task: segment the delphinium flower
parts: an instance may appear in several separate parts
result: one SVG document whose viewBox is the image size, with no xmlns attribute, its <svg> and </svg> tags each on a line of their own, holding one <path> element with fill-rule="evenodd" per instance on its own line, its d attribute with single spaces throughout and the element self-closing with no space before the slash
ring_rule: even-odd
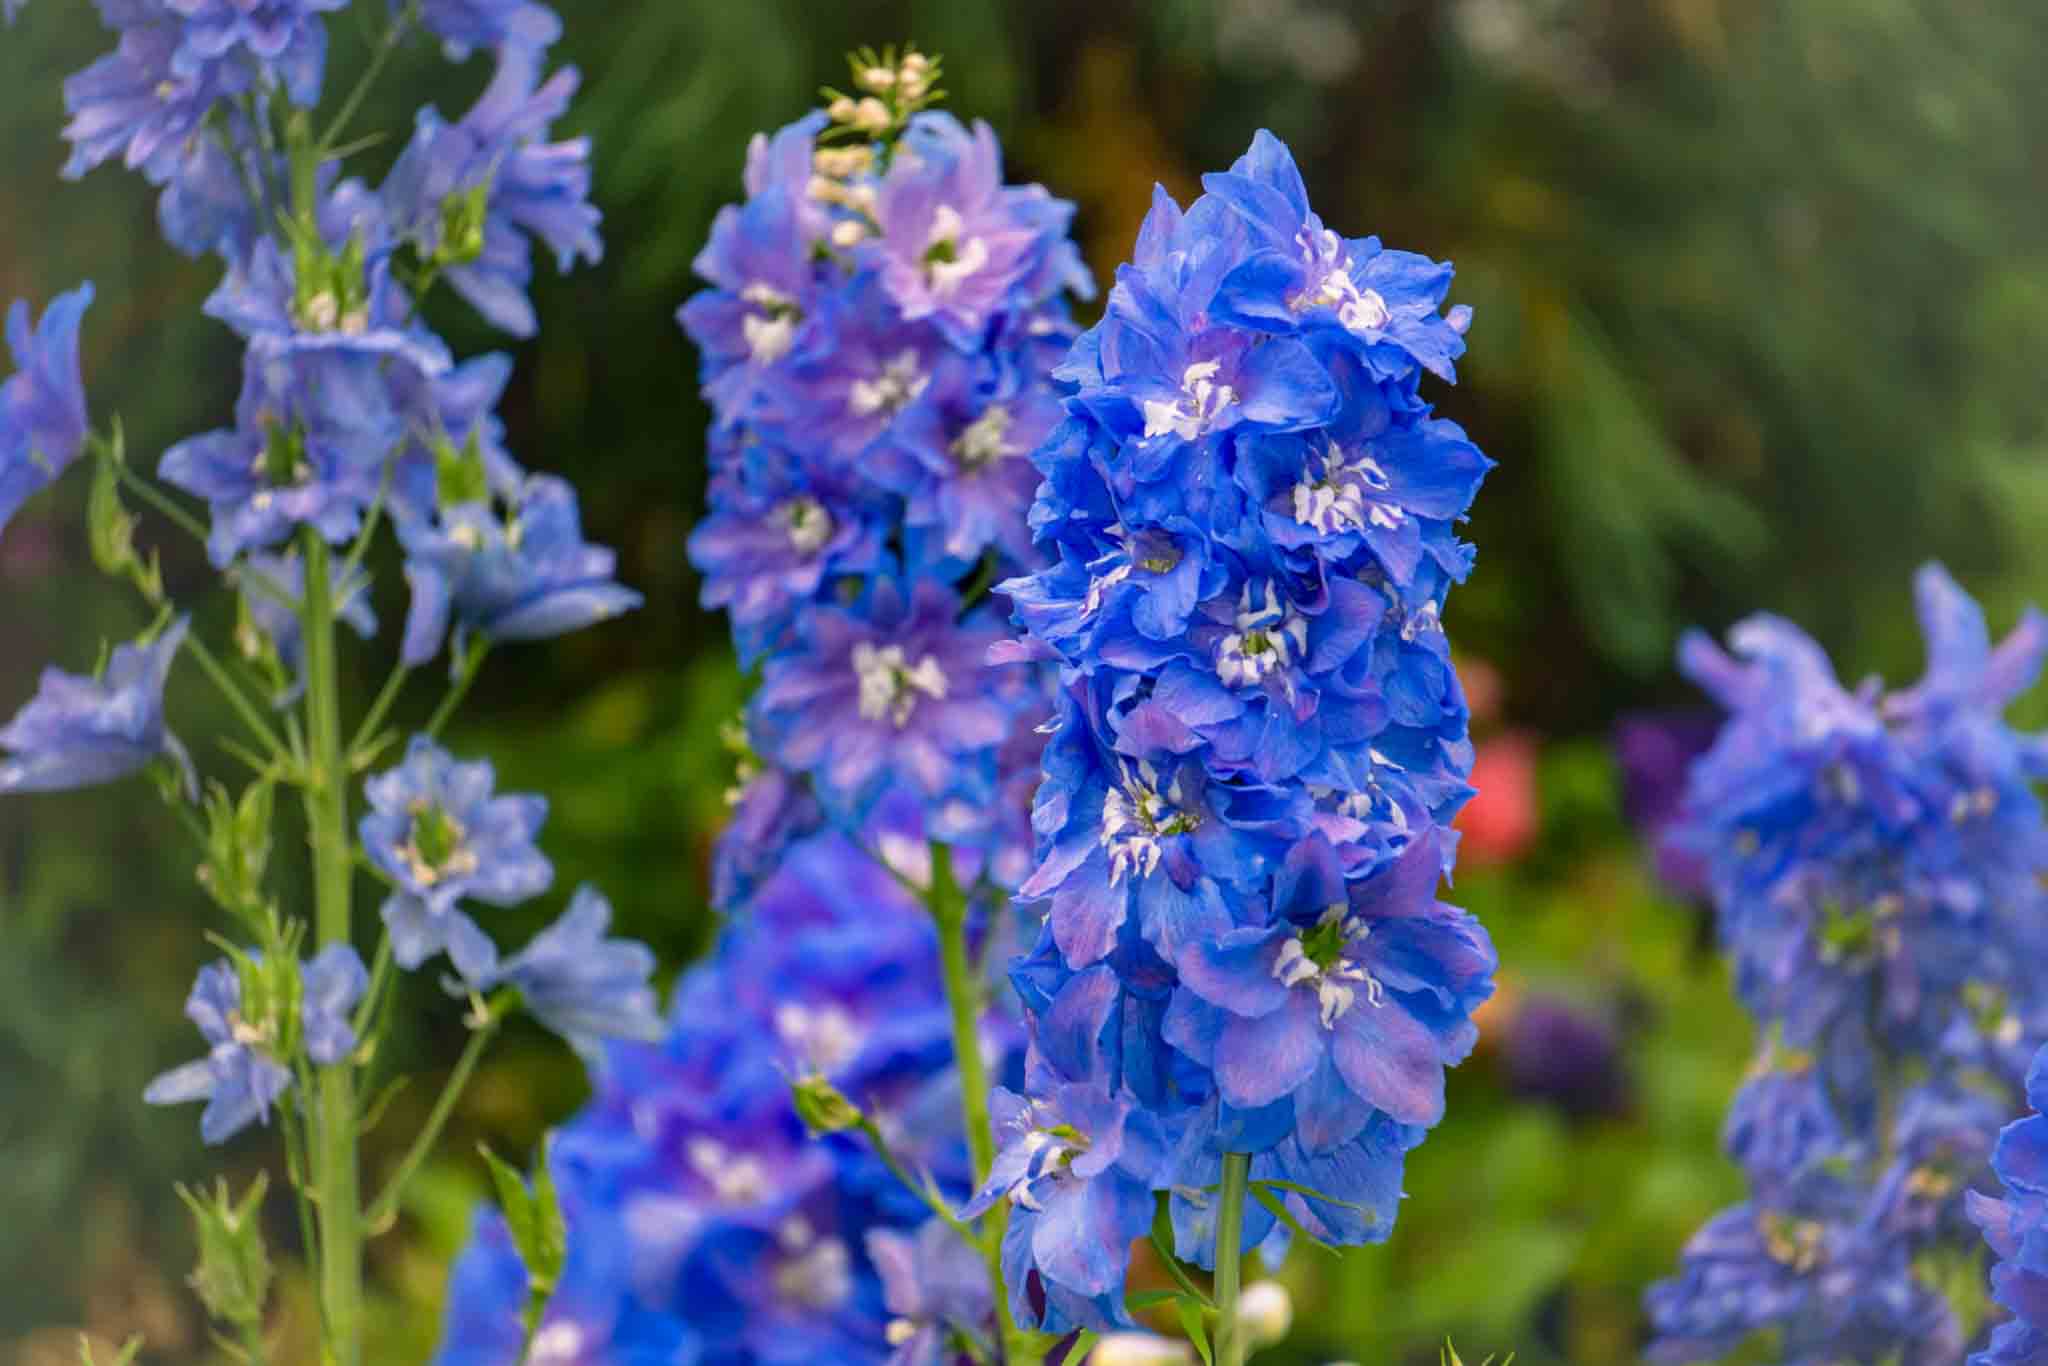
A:
<svg viewBox="0 0 2048 1366">
<path fill-rule="evenodd" d="M 78 788 L 109 782 L 138 771 L 160 758 L 168 760 L 188 790 L 197 787 L 191 763 L 181 742 L 166 729 L 163 696 L 168 674 L 187 633 L 187 622 L 182 617 L 149 639 L 116 647 L 97 677 L 81 677 L 52 668 L 44 670 L 36 696 L 0 731 L 0 746 L 10 753 L 0 765 L 0 793 Z"/>
<path fill-rule="evenodd" d="M 658 1038 L 662 1030 L 658 998 L 649 981 L 656 963 L 652 951 L 636 941 L 605 938 L 613 914 L 609 902 L 592 887 L 578 887 L 565 913 L 513 956 L 472 975 L 463 985 L 476 992 L 487 992 L 505 984 L 518 989 L 525 1009 L 587 1056 L 597 1057 L 604 1039 Z"/>
<path fill-rule="evenodd" d="M 79 361 L 79 325 L 93 298 L 93 287 L 89 283 L 53 300 L 38 321 L 32 322 L 27 301 L 15 300 L 6 317 L 7 338 L 17 371 L 0 385 L 0 531 L 28 498 L 53 482 L 79 456 L 88 433 L 88 417 Z"/>
<path fill-rule="evenodd" d="M 1039 187 L 1005 185 L 994 133 L 926 108 L 936 70 L 915 52 L 856 74 L 874 93 L 845 99 L 754 143 L 747 158 L 745 203 L 723 210 L 696 268 L 713 286 L 690 299 L 679 316 L 703 355 L 703 387 L 714 413 L 708 516 L 690 542 L 708 606 L 728 609 L 743 663 L 764 662 L 764 684 L 749 710 L 748 739 L 765 764 L 813 787 L 831 820 L 857 829 L 891 791 L 910 790 L 927 808 L 924 836 L 979 854 L 1013 844 L 1021 828 L 995 800 L 1006 780 L 1036 762 L 1026 738 L 1045 712 L 1045 670 L 988 663 L 988 647 L 1008 635 L 986 587 L 1035 563 L 1025 518 L 1037 477 L 1027 456 L 1059 415 L 1048 376 L 1073 334 L 1065 296 L 1090 290 L 1066 231 L 1072 210 Z M 1022 859 L 990 858 L 1014 880 Z"/>
<path fill-rule="evenodd" d="M 828 832 L 800 841 L 735 913 L 711 959 L 685 975 L 661 1042 L 610 1044 L 589 1105 L 558 1131 L 550 1152 L 569 1227 L 570 1265 L 535 1339 L 542 1360 L 693 1360 L 727 1366 L 805 1359 L 855 1363 L 951 1361 L 914 1352 L 951 1345 L 957 1332 L 990 1343 L 990 1305 L 979 1257 L 886 1171 L 869 1143 L 856 1134 L 808 1135 L 791 1096 L 791 1078 L 824 1078 L 951 1200 L 963 1199 L 971 1177 L 960 1129 L 932 921 L 913 896 L 842 835 Z M 486 1216 L 454 1272 L 439 1363 L 495 1362 L 516 1353 L 526 1281 L 497 1216 Z"/>
<path fill-rule="evenodd" d="M 1992 1296 L 2013 1315 L 1996 1329 L 1985 1349 L 1971 1357 L 1971 1366 L 2035 1366 L 2048 1359 L 2048 1118 L 2048 1048 L 2032 1061 L 2026 1076 L 2027 1104 L 2032 1112 L 2004 1127 L 1998 1136 L 1991 1164 L 2001 1190 L 1996 1198 L 1972 1190 L 1967 1197 L 1968 1214 L 2000 1260 L 1991 1273 Z"/>
<path fill-rule="evenodd" d="M 1768 1031 L 1767 1049 L 1732 1110 L 1725 1143 L 1748 1177 L 1751 1199 L 1714 1219 L 1689 1245 L 1679 1276 L 1650 1292 L 1656 1359 L 1677 1362 L 1719 1357 L 1758 1331 L 1775 1330 L 1788 1363 L 1818 1363 L 1892 1355 L 1905 1362 L 1955 1361 L 1969 1348 L 1967 1322 L 1947 1296 L 1944 1275 L 1974 1257 L 1963 1195 L 1983 1179 L 1997 1128 L 2017 1106 L 2025 1060 L 2048 1030 L 2031 965 L 2040 953 L 2047 829 L 2032 785 L 2044 770 L 2040 741 L 2010 729 L 2001 713 L 2037 677 L 2048 642 L 2048 620 L 2032 612 L 1995 648 L 1978 607 L 1939 566 L 1928 565 L 1915 580 L 1928 669 L 1915 687 L 1887 693 L 1877 679 L 1845 689 L 1820 647 L 1784 620 L 1757 616 L 1731 632 L 1732 657 L 1697 635 L 1683 645 L 1681 662 L 1731 713 L 1718 738 L 1694 766 L 1673 838 L 1703 861 L 1742 997 Z"/>
<path fill-rule="evenodd" d="M 292 1071 L 283 1061 L 294 1054 L 283 1034 L 294 1029 L 308 1057 L 320 1064 L 337 1064 L 357 1046 L 350 1014 L 368 987 L 368 974 L 352 947 L 331 945 L 301 967 L 297 981 L 300 1006 L 296 1021 L 279 1014 L 287 995 L 276 990 L 259 956 L 239 965 L 224 958 L 201 968 L 184 1010 L 210 1046 L 209 1056 L 167 1071 L 149 1084 L 144 1099 L 157 1106 L 207 1100 L 201 1119 L 201 1134 L 206 1143 L 219 1144 L 254 1122 L 267 1123 L 269 1111 L 293 1081 Z M 264 999 L 252 1002 L 244 995 L 248 982 L 272 988 Z"/>
<path fill-rule="evenodd" d="M 360 837 L 370 860 L 391 883 L 382 913 L 397 963 L 410 970 L 444 949 L 464 977 L 478 979 L 495 970 L 495 947 L 458 904 L 470 898 L 501 906 L 516 905 L 545 891 L 553 878 L 552 866 L 534 843 L 546 814 L 546 801 L 538 796 L 495 796 L 493 767 L 486 761 L 460 762 L 424 736 L 414 737 L 400 766 L 371 778 L 364 787 L 369 809 L 361 820 Z"/>
<path fill-rule="evenodd" d="M 1213 1265 L 1225 1155 L 1240 1155 L 1306 1229 L 1334 1244 L 1379 1241 L 1391 1231 L 1404 1155 L 1443 1114 L 1443 1070 L 1470 1051 L 1496 960 L 1482 928 L 1436 896 L 1456 846 L 1445 828 L 1469 792 L 1468 715 L 1441 624 L 1445 596 L 1473 558 L 1454 533 L 1490 463 L 1420 395 L 1423 372 L 1449 379 L 1468 314 L 1443 308 L 1450 268 L 1324 228 L 1285 146 L 1265 133 L 1185 212 L 1160 190 L 1100 325 L 1081 336 L 1059 370 L 1067 416 L 1034 456 L 1043 477 L 1031 518 L 1045 564 L 1001 586 L 1038 649 L 1058 657 L 1063 683 L 1035 812 L 1040 862 L 1021 890 L 1046 904 L 1045 940 L 1013 972 L 1034 1038 L 1025 1105 L 1060 1107 L 1078 1093 L 1128 1135 L 1161 1126 L 1175 1141 L 1133 1162 L 1128 1144 L 1101 1177 L 1078 1158 L 1057 1172 L 1058 1183 L 1132 1182 L 1133 1196 L 1062 1194 L 1123 1213 L 1047 1227 L 1043 1215 L 1004 1266 L 1020 1316 L 1051 1331 L 1122 1324 L 1127 1244 L 1151 1219 L 1141 1195 L 1171 1189 L 1178 1255 Z M 1277 1220 L 1256 1203 L 1231 1246 L 1264 1242 Z M 1046 1141 L 1024 1134 L 998 1165 L 1005 1170 Z M 1012 1227 L 1038 1190 L 1011 1185 Z"/>
</svg>

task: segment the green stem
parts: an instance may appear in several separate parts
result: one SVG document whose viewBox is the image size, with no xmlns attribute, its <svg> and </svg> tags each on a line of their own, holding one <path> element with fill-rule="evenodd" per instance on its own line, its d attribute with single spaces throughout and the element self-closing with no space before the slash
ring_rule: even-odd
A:
<svg viewBox="0 0 2048 1366">
<path fill-rule="evenodd" d="M 110 459 L 118 480 L 130 491 L 203 546 L 209 539 L 207 530 L 194 516 L 120 459 Z"/>
<path fill-rule="evenodd" d="M 1248 1353 L 1239 1317 L 1241 1281 L 1242 1239 L 1251 1160 L 1249 1154 L 1231 1153 L 1224 1156 L 1216 1238 L 1215 1271 L 1215 1298 L 1219 1313 L 1216 1347 L 1216 1366 L 1244 1366 Z"/>
<path fill-rule="evenodd" d="M 385 683 L 358 727 L 349 748 L 351 767 L 360 762 L 366 746 L 370 744 L 400 693 L 410 670 L 402 661 L 395 664 Z"/>
<path fill-rule="evenodd" d="M 305 566 L 304 639 L 308 760 L 304 775 L 306 809 L 314 869 L 316 939 L 320 946 L 351 942 L 351 887 L 354 859 L 348 822 L 348 770 L 341 731 L 335 621 L 328 546 L 310 526 L 302 536 Z M 328 1339 L 322 1359 L 336 1366 L 359 1366 L 362 1355 L 362 1234 L 353 1063 L 347 1059 L 319 1070 L 319 1114 L 312 1158 L 321 1241 L 321 1298 L 325 1308 Z"/>
<path fill-rule="evenodd" d="M 316 160 L 325 160 L 333 150 L 338 139 L 358 111 L 364 99 L 398 47 L 414 15 L 413 5 L 407 5 L 392 21 L 370 58 L 358 80 L 318 141 Z"/>
<path fill-rule="evenodd" d="M 960 1219 L 932 1187 L 930 1182 L 914 1178 L 891 1149 L 879 1128 L 872 1119 L 864 1115 L 856 1130 L 866 1137 L 887 1170 L 903 1186 L 921 1199 L 934 1215 L 971 1245 L 980 1246 L 980 1235 L 973 1227 Z"/>
<path fill-rule="evenodd" d="M 368 1210 L 367 1222 L 373 1234 L 383 1232 L 395 1218 L 405 1187 L 437 1142 L 460 1097 L 465 1090 L 484 1050 L 496 1033 L 503 1011 L 510 1003 L 498 1003 L 485 1007 L 474 1022 L 472 1035 L 421 1130 L 394 1173 Z"/>
<path fill-rule="evenodd" d="M 477 677 L 489 649 L 489 642 L 479 635 L 470 643 L 451 688 L 429 720 L 423 732 L 430 738 L 438 739 L 440 733 L 464 698 Z"/>
<path fill-rule="evenodd" d="M 289 760 L 291 755 L 257 707 L 234 681 L 224 665 L 197 635 L 188 635 L 182 649 L 196 661 L 257 740 L 268 748 L 275 760 Z"/>
<path fill-rule="evenodd" d="M 943 979 L 951 1017 L 954 1052 L 961 1090 L 962 1117 L 974 1171 L 974 1185 L 977 1191 L 988 1178 L 994 1159 L 994 1142 L 988 1107 L 990 1089 L 979 1026 L 982 1003 L 981 980 L 968 955 L 966 944 L 967 898 L 954 873 L 949 846 L 932 844 L 932 881 L 926 900 L 938 931 Z M 1001 1244 L 1009 1206 L 1000 1201 L 982 1219 L 978 1242 L 988 1268 L 997 1310 L 997 1323 L 1007 1343 L 1016 1334 L 1001 1266 Z"/>
</svg>

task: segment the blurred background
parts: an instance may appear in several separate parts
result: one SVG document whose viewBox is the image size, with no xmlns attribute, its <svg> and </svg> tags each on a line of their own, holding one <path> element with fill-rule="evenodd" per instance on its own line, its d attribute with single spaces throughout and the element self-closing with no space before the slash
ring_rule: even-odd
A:
<svg viewBox="0 0 2048 1366">
<path fill-rule="evenodd" d="M 590 538 L 616 545 L 648 608 L 628 622 L 526 650 L 487 676 L 454 741 L 498 761 L 503 786 L 548 793 L 559 884 L 595 880 L 674 970 L 707 942 L 706 857 L 730 771 L 714 735 L 743 693 L 719 620 L 700 612 L 683 546 L 704 482 L 694 357 L 671 321 L 714 210 L 735 195 L 746 137 L 800 114 L 852 45 L 910 37 L 945 56 L 953 109 L 997 127 L 1015 180 L 1039 179 L 1079 204 L 1077 232 L 1101 280 L 1126 253 L 1155 180 L 1185 199 L 1266 125 L 1291 142 L 1327 221 L 1458 263 L 1455 297 L 1478 310 L 1460 386 L 1437 397 L 1498 462 L 1469 531 L 1482 557 L 1448 616 L 1479 711 L 1481 797 L 1468 812 L 1457 896 L 1487 920 L 1506 965 L 1478 1055 L 1454 1075 L 1450 1117 L 1415 1157 L 1394 1242 L 1335 1262 L 1303 1249 L 1290 1267 L 1302 1327 L 1275 1361 L 1429 1362 L 1446 1332 L 1471 1359 L 1512 1348 L 1526 1366 L 1633 1362 L 1641 1344 L 1640 1292 L 1739 1183 L 1716 1149 L 1720 1118 L 1751 1044 L 1682 868 L 1657 866 L 1643 837 L 1704 726 L 1670 664 L 1677 631 L 1769 608 L 1799 619 L 1833 650 L 1845 676 L 1915 671 L 1909 571 L 1940 556 L 2004 626 L 2048 585 L 2048 216 L 2042 213 L 2048 161 L 2048 9 L 1982 0 L 949 0 L 815 6 L 799 0 L 579 0 L 558 54 L 585 74 L 569 129 L 590 134 L 609 251 L 603 267 L 538 282 L 543 336 L 522 348 L 506 414 L 516 455 L 579 484 Z M 0 819 L 0 1362 L 74 1363 L 77 1335 L 148 1334 L 151 1362 L 211 1360 L 199 1311 L 183 1287 L 190 1235 L 170 1187 L 216 1170 L 189 1122 L 141 1106 L 143 1081 L 193 1050 L 180 1010 L 208 923 L 182 836 L 140 782 L 114 792 L 7 802 Z M 226 419 L 238 379 L 232 338 L 197 312 L 215 277 L 160 245 L 146 187 L 115 170 L 61 184 L 61 80 L 107 46 L 80 0 L 37 0 L 0 42 L 0 301 L 98 279 L 85 362 L 97 418 L 121 413 L 136 460 Z M 375 1251 L 382 1361 L 422 1360 L 433 1336 L 443 1275 L 481 1188 L 474 1139 L 520 1154 L 580 1100 L 581 1072 L 552 1042 L 515 1034 L 469 1095 L 433 1180 Z M 76 496 L 36 502 L 0 543 L 0 714 L 20 705 L 44 662 L 89 668 L 100 640 L 141 624 L 132 600 L 93 573 Z M 420 1076 L 369 1141 L 375 1164 L 414 1131 L 461 1039 L 452 1010 L 398 1045 Z M 382 83 L 374 126 L 401 131 L 422 98 L 459 112 L 485 77 L 417 52 Z M 462 353 L 493 346 L 458 304 L 434 319 Z M 173 591 L 205 585 L 205 565 L 163 536 Z M 218 729 L 195 688 L 173 713 L 194 737 Z M 239 1179 L 270 1154 L 260 1131 L 225 1155 Z M 363 44 L 342 15 L 334 61 L 352 68 Z M 396 621 L 404 596 L 386 564 L 378 605 Z M 379 658 L 349 657 L 366 693 L 382 677 Z M 303 1287 L 287 1276 L 286 1314 L 308 1313 Z"/>
</svg>

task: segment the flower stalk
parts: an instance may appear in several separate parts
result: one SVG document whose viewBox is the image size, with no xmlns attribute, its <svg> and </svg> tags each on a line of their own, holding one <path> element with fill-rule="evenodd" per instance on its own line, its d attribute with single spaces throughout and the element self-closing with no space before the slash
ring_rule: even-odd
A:
<svg viewBox="0 0 2048 1366">
<path fill-rule="evenodd" d="M 1249 1354 L 1240 1312 L 1242 1241 L 1251 1159 L 1247 1153 L 1229 1153 L 1224 1157 L 1216 1239 L 1215 1298 L 1219 1315 L 1216 1348 L 1216 1366 L 1243 1366 Z"/>
</svg>

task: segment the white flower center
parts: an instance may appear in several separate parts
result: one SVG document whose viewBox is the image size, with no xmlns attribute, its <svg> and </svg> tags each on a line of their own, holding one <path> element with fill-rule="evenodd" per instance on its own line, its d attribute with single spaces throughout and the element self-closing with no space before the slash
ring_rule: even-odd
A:
<svg viewBox="0 0 2048 1366">
<path fill-rule="evenodd" d="M 928 654 L 912 666 L 903 648 L 894 644 L 878 647 L 868 641 L 856 643 L 851 656 L 858 683 L 858 713 L 864 721 L 887 719 L 899 728 L 906 726 L 921 697 L 944 699 L 948 691 L 948 681 L 935 657 Z"/>
<path fill-rule="evenodd" d="M 1371 288 L 1361 289 L 1351 275 L 1353 262 L 1339 235 L 1326 228 L 1317 236 L 1304 229 L 1298 238 L 1311 271 L 1320 272 L 1317 284 L 1298 293 L 1289 303 L 1293 311 L 1302 312 L 1315 308 L 1335 308 L 1341 324 L 1356 335 L 1383 329 L 1392 318 L 1384 297 Z"/>
<path fill-rule="evenodd" d="M 1184 372 L 1181 397 L 1174 401 L 1146 400 L 1143 405 L 1146 439 L 1171 433 L 1186 441 L 1193 441 L 1236 401 L 1237 395 L 1231 385 L 1215 383 L 1214 377 L 1221 368 L 1219 362 L 1211 360 L 1190 364 Z"/>
<path fill-rule="evenodd" d="M 1112 885 L 1116 885 L 1128 874 L 1146 878 L 1159 866 L 1163 839 L 1195 830 L 1200 821 L 1195 814 L 1181 809 L 1182 795 L 1178 777 L 1161 793 L 1156 768 L 1148 761 L 1140 761 L 1134 774 L 1127 766 L 1122 786 L 1110 790 L 1105 797 L 1101 820 L 1100 844 L 1109 852 Z"/>
<path fill-rule="evenodd" d="M 786 1255 L 773 1273 L 776 1291 L 782 1299 L 816 1310 L 831 1310 L 841 1305 L 853 1292 L 852 1260 L 844 1242 L 837 1238 L 820 1238 L 801 1215 L 792 1215 L 776 1228 L 777 1241 Z"/>
<path fill-rule="evenodd" d="M 1272 580 L 1266 582 L 1263 602 L 1255 604 L 1251 584 L 1244 585 L 1236 618 L 1236 630 L 1224 637 L 1218 648 L 1216 667 L 1219 678 L 1230 687 L 1257 685 L 1307 651 L 1307 623 L 1301 616 L 1282 606 Z"/>
<path fill-rule="evenodd" d="M 585 1345 L 585 1335 L 581 1326 L 567 1321 L 559 1321 L 545 1327 L 534 1337 L 526 1359 L 530 1366 L 573 1366 L 583 1352 Z"/>
<path fill-rule="evenodd" d="M 1322 458 L 1323 469 L 1320 477 L 1307 470 L 1293 491 L 1293 520 L 1327 535 L 1343 530 L 1398 529 L 1408 517 L 1404 508 L 1387 497 L 1392 482 L 1382 467 L 1364 450 L 1349 456 L 1331 439 Z"/>
<path fill-rule="evenodd" d="M 773 1192 L 774 1186 L 766 1167 L 753 1155 L 735 1153 L 716 1139 L 700 1135 L 688 1140 L 685 1155 L 693 1171 L 708 1184 L 721 1202 L 738 1205 L 760 1203 Z"/>
<path fill-rule="evenodd" d="M 879 375 L 872 379 L 855 379 L 849 388 L 848 407 L 855 415 L 864 417 L 876 415 L 891 416 L 917 398 L 929 384 L 929 376 L 920 373 L 918 352 L 913 348 L 906 348 L 895 357 L 885 362 Z"/>
<path fill-rule="evenodd" d="M 837 1005 L 829 1004 L 813 1007 L 797 1003 L 785 1003 L 777 1006 L 774 1015 L 775 1028 L 783 1043 L 810 1069 L 819 1073 L 831 1073 L 857 1055 L 862 1044 L 862 1032 L 853 1017 Z"/>
<path fill-rule="evenodd" d="M 1009 409 L 1004 404 L 993 404 L 963 430 L 951 443 L 950 451 L 962 469 L 970 472 L 982 469 L 1015 452 L 1006 439 L 1012 419 Z"/>
<path fill-rule="evenodd" d="M 1378 1007 L 1384 1003 L 1384 988 L 1372 974 L 1347 953 L 1370 936 L 1370 927 L 1357 919 L 1346 920 L 1346 907 L 1330 906 L 1315 929 L 1283 942 L 1272 971 L 1273 977 L 1289 988 L 1305 987 L 1316 991 L 1322 1027 L 1329 1029 L 1353 1008 L 1361 991 L 1370 1005 Z"/>
<path fill-rule="evenodd" d="M 785 525 L 791 544 L 799 553 L 807 555 L 818 553 L 832 538 L 836 529 L 830 513 L 816 500 L 807 496 L 800 496 L 783 501 L 777 508 L 777 514 Z"/>
<path fill-rule="evenodd" d="M 928 284 L 933 293 L 943 298 L 953 295 L 966 280 L 986 267 L 991 257 L 986 243 L 979 237 L 962 238 L 965 223 L 954 206 L 941 204 L 934 213 L 925 246 L 924 261 Z"/>
<path fill-rule="evenodd" d="M 763 282 L 755 281 L 742 290 L 742 299 L 757 310 L 743 318 L 742 330 L 752 361 L 765 366 L 778 360 L 790 350 L 801 315 L 794 298 Z"/>
</svg>

